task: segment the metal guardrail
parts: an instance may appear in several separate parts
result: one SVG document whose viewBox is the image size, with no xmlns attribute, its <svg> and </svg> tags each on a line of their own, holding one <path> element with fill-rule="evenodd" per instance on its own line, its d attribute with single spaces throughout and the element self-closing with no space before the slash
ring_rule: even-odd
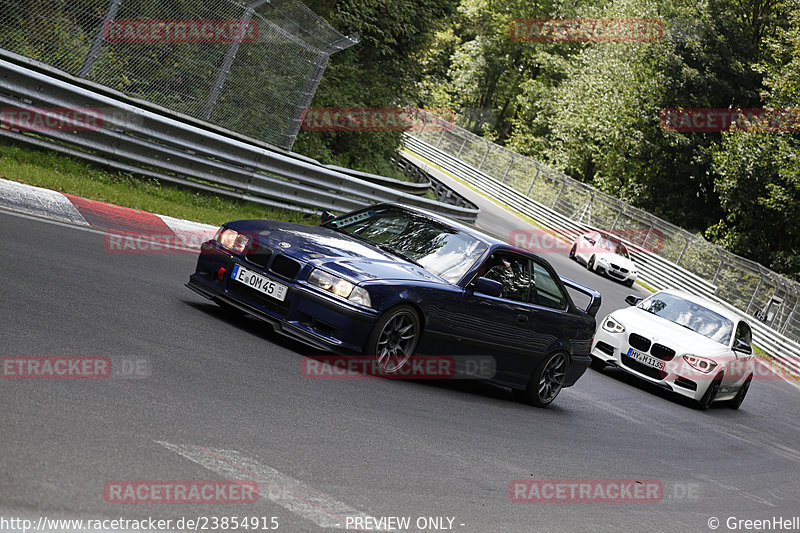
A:
<svg viewBox="0 0 800 533">
<path fill-rule="evenodd" d="M 800 375 L 800 345 L 751 316 L 734 307 L 717 296 L 715 285 L 651 251 L 623 238 L 634 260 L 639 266 L 639 279 L 657 289 L 678 288 L 713 300 L 748 318 L 753 327 L 756 344 L 774 357 L 777 363 L 793 374 Z M 568 242 L 572 242 L 576 235 L 596 228 L 563 215 L 466 163 L 426 142 L 410 135 L 405 135 L 405 144 L 409 153 L 432 163 L 464 180 L 481 191 L 534 219 L 549 230 Z M 404 155 L 412 164 L 425 165 L 424 161 Z"/>
<path fill-rule="evenodd" d="M 398 180 L 374 174 L 354 170 L 334 165 L 324 165 L 326 168 L 353 176 L 375 184 L 382 185 L 410 194 L 421 196 L 425 195 L 431 186 L 430 181 L 412 182 Z"/>
<path fill-rule="evenodd" d="M 434 191 L 439 201 L 445 203 L 474 209 L 478 209 L 477 205 L 462 196 L 440 180 L 436 179 L 427 172 L 415 165 L 404 157 L 400 156 L 395 161 L 398 166 L 404 174 L 412 179 L 416 182 L 426 183 L 430 189 Z"/>
<path fill-rule="evenodd" d="M 344 212 L 378 202 L 399 202 L 429 210 L 466 222 L 475 222 L 478 209 L 445 204 L 380 185 L 319 165 L 304 158 L 294 157 L 171 118 L 166 110 L 162 113 L 134 105 L 108 91 L 102 94 L 92 90 L 66 75 L 56 77 L 0 57 L 0 106 L 15 108 L 89 108 L 102 113 L 102 126 L 78 130 L 50 128 L 45 131 L 28 131 L 0 128 L 0 136 L 46 148 L 101 164 L 170 182 L 270 206 L 312 213 L 321 211 Z"/>
</svg>

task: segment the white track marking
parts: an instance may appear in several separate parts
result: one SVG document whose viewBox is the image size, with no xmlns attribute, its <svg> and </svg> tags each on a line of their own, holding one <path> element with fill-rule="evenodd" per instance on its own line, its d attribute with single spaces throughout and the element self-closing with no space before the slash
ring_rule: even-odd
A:
<svg viewBox="0 0 800 533">
<path fill-rule="evenodd" d="M 368 515 L 319 491 L 308 486 L 299 481 L 253 459 L 241 455 L 234 450 L 211 449 L 200 446 L 176 444 L 160 441 L 155 441 L 160 445 L 228 479 L 254 481 L 258 483 L 260 497 L 271 501 L 301 517 L 310 521 L 323 528 L 345 529 L 345 517 L 358 517 L 366 519 Z"/>
</svg>

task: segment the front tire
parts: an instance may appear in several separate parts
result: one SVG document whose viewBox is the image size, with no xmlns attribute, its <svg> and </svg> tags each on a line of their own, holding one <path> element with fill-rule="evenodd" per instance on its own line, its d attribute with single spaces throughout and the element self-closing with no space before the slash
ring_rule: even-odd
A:
<svg viewBox="0 0 800 533">
<path fill-rule="evenodd" d="M 728 406 L 733 409 L 739 409 L 749 389 L 753 376 L 751 373 L 745 381 L 735 397 L 731 400 L 729 402 Z"/>
<path fill-rule="evenodd" d="M 563 386 L 569 364 L 568 356 L 563 352 L 557 352 L 546 358 L 537 368 L 532 375 L 530 380 L 525 390 L 517 392 L 516 396 L 526 403 L 539 407 L 545 407 L 551 403 L 556 398 Z"/>
<path fill-rule="evenodd" d="M 420 337 L 421 330 L 419 316 L 412 306 L 402 305 L 393 308 L 382 315 L 374 327 L 366 344 L 365 353 L 375 355 L 379 372 L 388 375 L 396 374 L 403 368 L 414 353 Z"/>
<path fill-rule="evenodd" d="M 628 287 L 632 287 L 635 281 L 636 280 L 631 279 L 630 280 L 626 280 L 623 284 Z"/>
<path fill-rule="evenodd" d="M 722 373 L 718 373 L 714 378 L 704 394 L 698 402 L 698 408 L 703 411 L 705 411 L 711 406 L 721 386 L 722 378 Z"/>
</svg>

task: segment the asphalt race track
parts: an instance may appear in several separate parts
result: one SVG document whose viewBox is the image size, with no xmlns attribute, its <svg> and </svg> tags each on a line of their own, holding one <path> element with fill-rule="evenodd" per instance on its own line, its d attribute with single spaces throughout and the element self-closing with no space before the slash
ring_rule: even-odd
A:
<svg viewBox="0 0 800 533">
<path fill-rule="evenodd" d="M 266 517 L 266 525 L 281 531 L 312 531 L 354 528 L 358 521 L 374 530 L 395 522 L 364 522 L 371 518 L 410 517 L 409 531 L 448 529 L 465 532 L 518 531 L 707 531 L 717 517 L 720 531 L 730 531 L 730 519 L 759 520 L 800 516 L 800 389 L 778 378 L 755 381 L 740 411 L 717 406 L 703 412 L 657 388 L 640 383 L 615 370 L 589 370 L 573 388 L 565 389 L 547 410 L 515 403 L 507 390 L 476 381 L 434 382 L 372 379 L 312 380 L 300 375 L 301 358 L 315 351 L 279 337 L 255 319 L 233 317 L 183 287 L 196 262 L 194 253 L 123 255 L 106 253 L 102 233 L 0 211 L 2 355 L 103 355 L 138 371 L 105 379 L 0 379 L 0 519 L 82 519 L 172 519 L 170 531 L 193 529 L 175 526 L 177 519 L 205 519 L 209 531 L 212 517 Z M 261 497 L 254 503 L 216 504 L 108 504 L 107 484 L 128 480 L 256 480 Z M 514 503 L 509 496 L 509 484 L 518 479 L 657 481 L 663 489 L 657 502 Z M 589 272 L 558 253 L 549 257 L 559 272 L 598 289 L 604 295 L 600 315 L 624 306 L 623 297 L 642 288 L 630 289 Z M 484 210 L 478 225 L 502 237 L 528 225 L 473 194 Z"/>
</svg>

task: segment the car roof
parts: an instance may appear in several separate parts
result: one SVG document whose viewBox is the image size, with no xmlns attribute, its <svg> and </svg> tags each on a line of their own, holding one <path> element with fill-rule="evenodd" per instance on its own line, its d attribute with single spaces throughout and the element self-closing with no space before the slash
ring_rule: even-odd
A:
<svg viewBox="0 0 800 533">
<path fill-rule="evenodd" d="M 741 320 L 748 321 L 742 315 L 710 300 L 678 289 L 665 289 L 655 294 L 663 293 L 675 295 L 692 302 L 703 306 L 729 319 L 734 322 Z"/>
</svg>

